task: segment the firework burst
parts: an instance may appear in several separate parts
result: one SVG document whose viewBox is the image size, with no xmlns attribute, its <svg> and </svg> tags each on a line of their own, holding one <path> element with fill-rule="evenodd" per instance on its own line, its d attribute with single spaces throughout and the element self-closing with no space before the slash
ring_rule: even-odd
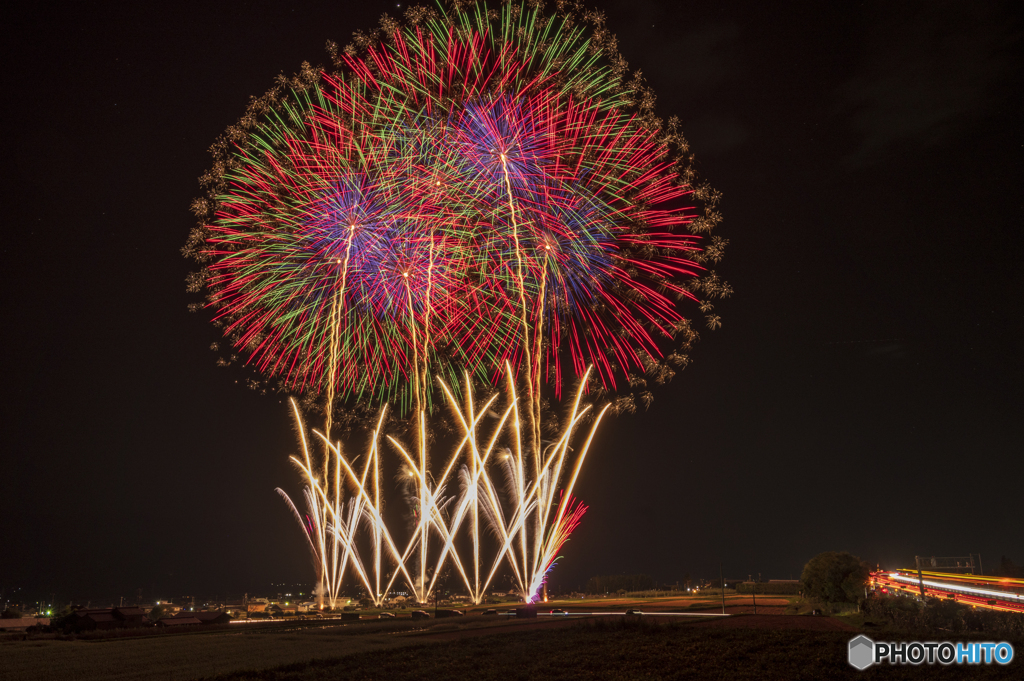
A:
<svg viewBox="0 0 1024 681">
<path fill-rule="evenodd" d="M 696 337 L 687 308 L 700 309 L 712 329 L 721 324 L 710 301 L 731 291 L 707 266 L 718 261 L 727 242 L 709 233 L 719 220 L 716 192 L 697 184 L 677 121 L 655 118 L 653 95 L 637 74 L 631 77 L 601 16 L 573 0 L 560 0 L 557 12 L 546 16 L 538 5 L 451 2 L 448 9 L 411 8 L 402 23 L 389 18 L 342 50 L 329 44 L 334 68 L 304 67 L 263 96 L 214 146 L 215 167 L 202 179 L 208 194 L 193 205 L 200 220 L 184 251 L 203 265 L 190 279 L 231 343 L 264 378 L 324 406 L 323 461 L 314 464 L 303 429 L 304 456 L 294 459 L 306 482 L 304 514 L 288 500 L 310 543 L 320 576 L 320 593 L 333 602 L 349 573 L 379 602 L 396 580 L 403 579 L 421 602 L 430 595 L 444 566 L 453 567 L 476 602 L 505 563 L 524 598 L 534 600 L 562 545 L 587 509 L 571 496 L 594 430 L 572 466 L 568 443 L 590 407 L 579 407 L 582 394 L 621 393 L 599 413 L 650 403 L 649 384 L 667 382 L 687 361 L 685 353 Z M 401 545 L 383 519 L 380 446 L 387 405 L 411 423 L 409 447 L 389 437 L 406 473 L 414 527 Z M 358 472 L 331 434 L 336 404 L 379 411 L 370 449 Z M 447 402 L 462 440 L 440 473 L 431 474 L 427 418 Z M 480 429 L 493 403 L 473 404 L 474 384 L 495 384 L 506 379 L 509 405 L 490 435 Z M 579 384 L 569 419 L 552 442 L 543 426 L 546 389 L 557 399 L 574 382 Z M 492 533 L 498 548 L 486 558 L 481 527 Z M 504 488 L 492 481 L 491 470 L 503 471 Z"/>
<path fill-rule="evenodd" d="M 205 266 L 190 282 L 194 290 L 202 289 L 226 336 L 257 370 L 286 389 L 369 406 L 392 402 L 400 413 L 413 413 L 437 400 L 433 374 L 458 387 L 464 370 L 485 381 L 497 381 L 507 361 L 521 378 L 531 403 L 548 384 L 557 396 L 590 365 L 603 389 L 638 392 L 646 402 L 646 378 L 660 383 L 687 361 L 683 353 L 695 337 L 684 306 L 700 297 L 712 327 L 718 322 L 706 300 L 730 291 L 705 265 L 719 256 L 725 241 L 700 237 L 718 222 L 715 192 L 695 185 L 686 146 L 674 120 L 665 125 L 653 115 L 653 96 L 638 78 L 631 79 L 599 14 L 565 1 L 554 15 L 511 3 L 495 8 L 410 9 L 403 24 L 385 17 L 379 29 L 334 54 L 334 70 L 308 67 L 267 94 L 215 146 L 216 166 L 204 179 L 210 193 L 195 205 L 201 220 L 185 250 Z M 526 416 L 539 421 L 539 406 Z"/>
</svg>

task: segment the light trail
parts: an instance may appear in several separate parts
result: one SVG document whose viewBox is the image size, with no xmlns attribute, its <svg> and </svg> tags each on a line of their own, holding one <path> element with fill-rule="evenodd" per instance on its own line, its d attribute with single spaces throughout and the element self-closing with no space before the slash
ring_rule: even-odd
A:
<svg viewBox="0 0 1024 681">
<path fill-rule="evenodd" d="M 871 583 L 876 586 L 885 587 L 895 590 L 907 590 L 919 595 L 922 585 L 926 596 L 951 599 L 963 604 L 986 609 L 1024 613 L 1024 580 L 931 572 L 921 571 L 922 579 L 918 578 L 916 570 L 901 570 L 888 572 L 879 572 L 871 574 Z M 1002 589 L 994 588 L 1001 585 Z"/>
<path fill-rule="evenodd" d="M 893 572 L 889 574 L 889 577 L 897 581 L 915 585 L 922 583 L 926 586 L 943 591 L 960 592 L 968 594 L 985 596 L 1024 604 L 1024 595 L 1018 594 L 1012 592 L 989 589 L 982 589 L 964 586 L 959 584 L 953 584 L 926 579 L 920 580 Z"/>
</svg>

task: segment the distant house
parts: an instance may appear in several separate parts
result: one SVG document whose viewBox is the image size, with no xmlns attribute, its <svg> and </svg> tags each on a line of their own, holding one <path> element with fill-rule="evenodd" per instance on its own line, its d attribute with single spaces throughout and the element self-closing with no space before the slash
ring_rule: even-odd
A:
<svg viewBox="0 0 1024 681">
<path fill-rule="evenodd" d="M 300 612 L 305 612 L 309 609 L 309 605 L 298 601 L 290 600 L 286 601 L 276 601 L 272 604 L 280 608 L 283 613 L 292 613 L 296 614 Z M 315 607 L 315 603 L 311 605 Z"/>
<path fill-rule="evenodd" d="M 224 612 L 216 611 L 204 611 L 202 612 L 191 613 L 192 617 L 199 620 L 203 625 L 218 624 L 229 624 L 232 619 L 230 615 Z"/>
<path fill-rule="evenodd" d="M 74 612 L 73 626 L 75 629 L 88 630 L 102 630 L 118 628 L 121 624 L 120 620 L 114 616 L 113 609 L 85 609 Z"/>
<path fill-rule="evenodd" d="M 154 605 L 159 605 L 165 612 L 172 613 L 176 613 L 182 610 L 182 606 L 166 601 L 159 601 Z"/>
<path fill-rule="evenodd" d="M 121 626 L 130 627 L 140 627 L 145 625 L 147 621 L 145 616 L 145 612 L 142 608 L 136 607 L 121 607 L 112 609 L 112 614 L 121 622 Z"/>
<path fill-rule="evenodd" d="M 231 622 L 231 616 L 226 613 L 218 611 L 201 611 L 199 612 L 183 612 L 170 617 L 161 618 L 156 624 L 164 627 L 173 626 L 223 624 Z"/>
<path fill-rule="evenodd" d="M 146 625 L 145 612 L 139 607 L 120 607 L 118 608 L 96 609 L 79 609 L 72 614 L 72 628 L 82 630 L 100 630 L 122 628 L 140 627 Z"/>
<path fill-rule="evenodd" d="M 247 612 L 247 605 L 243 604 L 229 604 L 224 606 L 224 611 L 231 615 L 234 618 L 242 618 Z"/>
<path fill-rule="evenodd" d="M 203 623 L 197 617 L 176 615 L 175 616 L 162 618 L 157 621 L 157 626 L 164 627 L 176 627 L 194 625 L 200 625 Z"/>
</svg>

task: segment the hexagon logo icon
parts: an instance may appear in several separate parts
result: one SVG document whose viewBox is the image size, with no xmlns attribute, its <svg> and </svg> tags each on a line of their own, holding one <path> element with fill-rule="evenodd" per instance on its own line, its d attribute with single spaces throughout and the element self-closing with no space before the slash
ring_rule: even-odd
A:
<svg viewBox="0 0 1024 681">
<path fill-rule="evenodd" d="M 863 635 L 860 635 L 849 642 L 848 655 L 848 660 L 850 665 L 859 670 L 863 670 L 870 666 L 873 662 L 874 654 L 874 641 Z"/>
</svg>

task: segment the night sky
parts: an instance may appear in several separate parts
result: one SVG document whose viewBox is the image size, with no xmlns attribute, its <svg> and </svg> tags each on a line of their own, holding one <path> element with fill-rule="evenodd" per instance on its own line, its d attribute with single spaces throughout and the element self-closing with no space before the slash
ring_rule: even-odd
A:
<svg viewBox="0 0 1024 681">
<path fill-rule="evenodd" d="M 663 582 L 716 575 L 797 578 L 807 559 L 824 550 L 845 550 L 888 567 L 906 566 L 917 555 L 981 555 L 987 573 L 1003 555 L 1024 563 L 1024 268 L 1022 16 L 1020 3 L 716 3 L 603 0 L 623 54 L 657 92 L 660 116 L 679 115 L 702 177 L 723 193 L 721 234 L 731 242 L 717 270 L 736 292 L 716 307 L 724 327 L 703 333 L 689 368 L 659 390 L 649 410 L 605 421 L 576 491 L 590 509 L 552 576 L 555 587 L 574 588 L 596 574 L 643 573 Z M 286 459 L 297 447 L 284 399 L 247 390 L 242 373 L 217 367 L 209 346 L 219 338 L 206 313 L 189 313 L 184 279 L 193 265 L 178 253 L 194 221 L 189 209 L 212 142 L 280 72 L 293 73 L 303 61 L 327 64 L 326 40 L 347 43 L 353 30 L 372 27 L 395 2 L 137 3 L 28 4 L 5 18 L 3 164 L 3 451 L 0 469 L 0 590 L 68 599 L 234 594 L 268 590 L 271 583 L 312 583 L 314 575 L 300 532 L 273 488 L 299 492 L 300 480 Z"/>
</svg>

